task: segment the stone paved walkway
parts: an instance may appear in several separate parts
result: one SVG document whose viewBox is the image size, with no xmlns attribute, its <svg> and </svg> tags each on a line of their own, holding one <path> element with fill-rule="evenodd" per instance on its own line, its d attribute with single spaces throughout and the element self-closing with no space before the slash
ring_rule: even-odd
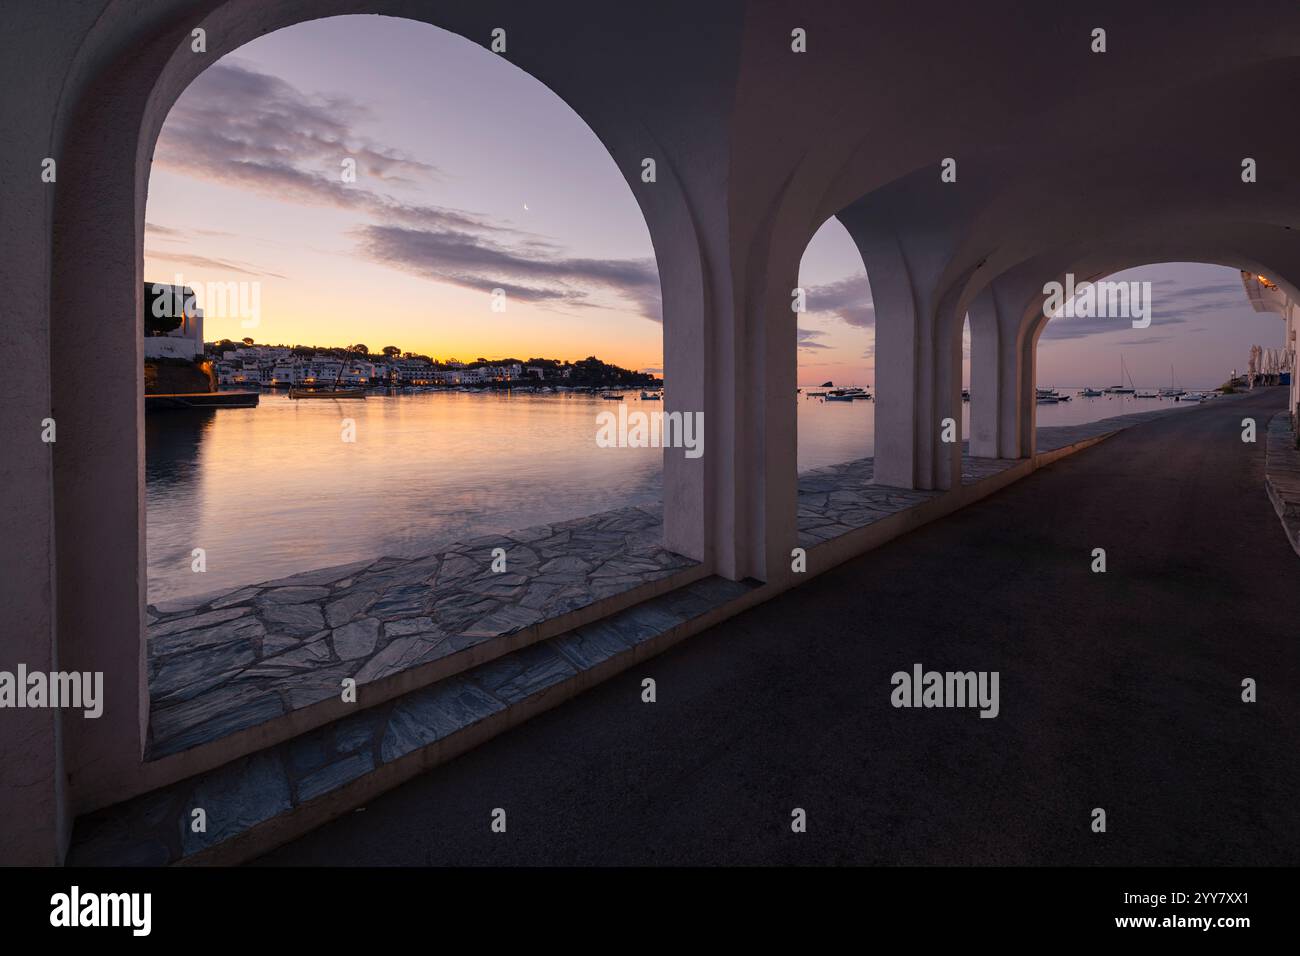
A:
<svg viewBox="0 0 1300 956">
<path fill-rule="evenodd" d="M 633 507 L 569 521 L 475 539 L 441 552 L 414 559 L 388 557 L 309 572 L 211 595 L 151 605 L 148 609 L 148 673 L 151 702 L 149 756 L 155 759 L 260 723 L 339 694 L 342 678 L 353 677 L 359 685 L 460 652 L 697 565 L 663 548 L 661 509 Z M 495 548 L 505 549 L 506 572 L 492 572 Z"/>
<path fill-rule="evenodd" d="M 757 584 L 706 577 L 595 622 L 537 643 L 391 700 L 346 716 L 280 744 L 237 759 L 221 767 L 79 818 L 69 858 L 70 865 L 166 865 L 225 842 L 386 766 L 431 748 L 515 707 L 552 693 L 576 694 L 585 673 L 618 659 L 634 658 L 653 641 L 743 596 Z M 565 524 L 578 526 L 578 534 L 590 533 L 590 524 L 610 525 L 611 514 Z M 208 827 L 196 834 L 190 825 L 194 807 L 205 809 Z M 549 547 L 535 540 L 530 547 L 540 552 Z M 422 768 L 406 769 L 407 778 Z M 642 520 L 629 515 L 629 525 Z"/>
<path fill-rule="evenodd" d="M 824 467 L 801 474 L 798 479 L 798 524 L 800 545 L 806 547 L 840 536 L 939 496 L 943 492 L 904 489 L 872 484 L 874 461 L 871 457 Z"/>
</svg>

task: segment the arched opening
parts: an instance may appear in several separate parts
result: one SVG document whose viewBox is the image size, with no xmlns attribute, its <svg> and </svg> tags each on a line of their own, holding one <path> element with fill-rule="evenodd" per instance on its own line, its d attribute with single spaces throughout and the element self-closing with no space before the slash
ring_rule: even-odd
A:
<svg viewBox="0 0 1300 956">
<path fill-rule="evenodd" d="M 1044 318 L 1036 325 L 1034 339 L 1035 397 L 1029 411 L 1038 451 L 1050 450 L 1107 428 L 1107 419 L 1187 410 L 1220 395 L 1251 387 L 1246 377 L 1254 347 L 1274 349 L 1272 366 L 1290 365 L 1283 355 L 1290 330 L 1286 314 L 1259 310 L 1251 300 L 1241 270 L 1232 266 L 1202 262 L 1175 261 L 1095 271 L 1087 276 L 1067 274 L 1061 284 L 1063 295 L 1044 304 Z"/>
<path fill-rule="evenodd" d="M 663 354 L 657 271 L 648 232 L 629 188 L 590 128 L 546 86 L 485 48 L 435 27 L 387 17 L 334 17 L 269 33 L 216 62 L 178 97 L 156 141 L 146 216 L 145 280 L 195 290 L 212 365 L 222 387 L 261 394 L 257 408 L 149 415 L 149 508 L 149 604 L 176 608 L 178 599 L 375 557 L 417 557 L 439 546 L 631 506 L 655 507 L 661 496 L 661 454 L 653 447 L 598 448 L 592 440 L 603 386 L 635 408 L 657 408 Z M 305 401 L 337 382 L 369 397 L 365 402 Z M 204 573 L 194 573 L 193 548 L 205 551 Z"/>
<path fill-rule="evenodd" d="M 800 397 L 798 419 L 798 467 L 800 472 L 871 458 L 873 450 L 874 312 L 870 283 L 859 250 L 840 221 L 833 216 L 824 222 L 807 245 L 800 263 L 799 288 L 805 297 L 804 308 L 797 318 Z"/>
<path fill-rule="evenodd" d="M 485 48 L 433 26 L 389 18 L 342 17 L 316 20 L 263 36 L 212 65 L 179 96 L 156 141 L 156 176 L 147 209 L 146 289 L 194 293 L 207 335 L 202 358 L 233 389 L 209 397 L 247 396 L 255 407 L 164 410 L 148 422 L 150 760 L 182 754 L 281 720 L 289 733 L 298 714 L 335 701 L 341 681 L 370 698 L 399 692 L 571 627 L 574 615 L 606 613 L 698 565 L 662 547 L 662 431 L 640 420 L 661 418 L 663 350 L 658 274 L 646 226 L 624 179 L 588 126 L 547 87 Z"/>
<path fill-rule="evenodd" d="M 194 645 L 184 665 L 215 678 L 202 661 L 216 662 L 221 675 L 245 672 L 270 650 L 286 651 L 283 642 L 263 640 L 269 632 L 294 640 L 288 651 L 330 665 L 308 679 L 317 689 L 288 702 L 203 699 L 217 684 L 169 670 L 148 651 L 158 637 L 168 646 L 190 643 L 198 628 L 182 627 L 173 615 L 216 613 L 234 631 L 253 626 L 234 623 L 238 605 L 146 612 L 145 433 L 141 360 L 147 172 L 167 112 L 191 80 L 218 56 L 270 31 L 320 16 L 321 7 L 291 2 L 256 7 L 232 0 L 205 19 L 210 56 L 193 55 L 189 28 L 158 35 L 117 71 L 118 81 L 85 98 L 61 171 L 68 184 L 56 197 L 55 230 L 63 239 L 54 253 L 52 308 L 59 366 L 54 392 L 66 438 L 54 470 L 60 534 L 66 540 L 58 575 L 69 583 L 60 595 L 80 591 L 77 601 L 60 597 L 59 615 L 70 665 L 104 673 L 106 693 L 118 700 L 138 701 L 138 710 L 117 707 L 109 719 L 74 727 L 68 743 L 71 804 L 78 813 L 218 765 L 239 754 L 331 720 L 343 660 L 335 647 L 327 663 L 310 646 L 322 630 L 334 630 L 326 604 L 300 621 L 283 620 L 257 634 L 236 634 L 240 649 L 222 664 L 230 642 L 222 640 L 218 650 Z M 676 458 L 657 448 L 644 458 L 643 475 L 676 476 L 665 493 L 674 507 L 644 509 L 632 517 L 606 513 L 584 539 L 570 527 L 554 533 L 591 551 L 580 568 L 562 552 L 506 547 L 508 572 L 495 580 L 497 608 L 467 600 L 464 615 L 488 612 L 472 639 L 452 643 L 480 660 L 483 643 L 505 634 L 512 648 L 544 637 L 550 627 L 565 629 L 584 615 L 597 616 L 707 574 L 702 543 L 709 533 L 699 519 L 705 474 L 698 459 L 686 457 L 678 447 Z M 662 175 L 652 196 L 636 195 L 676 237 L 667 255 L 680 260 L 669 299 L 677 337 L 662 336 L 664 348 L 635 361 L 647 368 L 661 367 L 670 383 L 666 405 L 700 409 L 702 363 L 680 340 L 703 321 L 698 249 L 692 254 L 693 234 L 682 234 L 681 193 L 671 175 Z M 519 270 L 505 286 L 507 296 L 543 284 L 571 286 L 574 273 L 586 271 L 603 292 L 584 303 L 576 294 L 564 302 L 588 323 L 612 303 L 629 302 L 615 287 L 639 288 L 629 299 L 644 305 L 658 289 L 657 269 L 651 263 L 548 246 L 543 236 L 523 237 L 533 256 L 517 255 L 512 260 Z M 396 662 L 373 660 L 385 635 L 372 642 L 373 626 L 356 636 L 379 695 L 397 694 L 432 677 L 437 661 L 416 662 L 391 641 L 388 649 Z M 593 119 L 627 183 L 634 184 L 640 169 L 629 157 L 648 154 L 644 131 L 631 123 L 622 128 L 603 103 L 587 101 Z M 372 584 L 409 574 L 427 585 L 433 569 L 402 558 L 403 565 L 366 561 Z M 490 29 L 478 15 L 455 13 L 456 32 L 490 41 Z M 277 579 L 276 587 L 331 589 L 357 575 L 330 583 Z M 493 542 L 479 536 L 473 558 L 478 572 L 491 560 Z M 598 414 L 610 406 L 591 396 L 587 436 L 595 445 Z M 154 706 L 164 696 L 178 719 L 165 727 L 156 724 Z M 93 395 L 84 388 L 78 370 L 93 361 L 99 371 Z M 518 581 L 529 550 L 535 555 L 532 571 L 554 579 Z M 89 322 L 91 313 L 132 317 L 120 323 Z M 516 150 L 497 158 L 497 165 L 529 158 Z M 618 247 L 612 238 L 599 236 L 602 253 Z M 229 266 L 258 265 L 246 252 Z M 587 577 L 587 587 L 560 578 L 576 573 Z M 450 581 L 452 564 L 438 560 L 438 571 Z M 390 282 L 407 282 L 401 269 L 389 269 Z M 395 343 L 348 336 L 375 348 Z M 625 443 L 616 452 L 636 455 L 644 449 Z M 163 695 L 150 693 L 160 680 L 174 692 Z M 104 563 L 93 556 L 112 552 L 123 559 Z M 367 156 L 380 166 L 402 156 Z M 523 455 L 514 463 L 524 470 L 537 464 Z M 339 3 L 334 12 L 355 13 L 355 4 Z M 605 221 L 603 209 L 591 219 L 595 230 Z M 121 441 L 95 441 L 93 435 L 109 433 Z M 665 536 L 675 539 L 677 552 L 663 548 Z M 189 441 L 206 442 L 202 428 Z M 82 552 L 71 546 L 74 527 Z M 92 281 L 78 278 L 89 267 Z M 153 229 L 152 241 L 167 235 Z M 374 209 L 363 203 L 353 213 Z"/>
</svg>

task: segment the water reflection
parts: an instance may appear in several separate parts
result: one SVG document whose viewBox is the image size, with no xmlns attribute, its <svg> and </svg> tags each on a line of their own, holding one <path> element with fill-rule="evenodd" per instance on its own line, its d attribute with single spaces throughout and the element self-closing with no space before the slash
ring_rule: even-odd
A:
<svg viewBox="0 0 1300 956">
<path fill-rule="evenodd" d="M 146 485 L 150 600 L 211 591 L 384 554 L 417 555 L 476 535 L 519 529 L 634 504 L 656 503 L 661 497 L 662 451 L 654 449 L 596 447 L 596 415 L 612 407 L 595 396 L 446 393 L 370 397 L 363 401 L 291 401 L 281 394 L 265 394 L 259 408 L 163 412 L 146 415 Z M 799 397 L 797 469 L 804 470 L 873 454 L 874 402 L 830 403 Z M 1072 424 L 1153 408 L 1177 408 L 1175 402 L 1104 396 L 1037 408 L 1039 425 Z M 206 550 L 207 572 L 197 575 L 190 568 L 194 548 Z M 355 442 L 343 441 L 347 421 L 354 424 Z M 964 429 L 968 433 L 969 405 L 963 407 Z"/>
<path fill-rule="evenodd" d="M 362 401 L 292 401 L 279 394 L 265 394 L 259 408 L 150 414 L 146 425 L 149 600 L 224 588 L 383 554 L 414 555 L 479 534 L 517 529 L 660 499 L 662 452 L 655 449 L 600 449 L 595 444 L 596 414 L 610 405 L 592 396 L 448 394 L 375 396 Z M 199 575 L 190 570 L 190 552 L 200 547 L 206 550 L 207 571 Z M 350 420 L 356 441 L 343 440 Z"/>
</svg>

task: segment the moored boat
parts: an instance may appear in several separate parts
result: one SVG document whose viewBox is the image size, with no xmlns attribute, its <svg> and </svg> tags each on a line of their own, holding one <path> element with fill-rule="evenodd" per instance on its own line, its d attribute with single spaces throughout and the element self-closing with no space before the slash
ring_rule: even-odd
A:
<svg viewBox="0 0 1300 956">
<path fill-rule="evenodd" d="M 1179 397 L 1187 394 L 1187 390 L 1177 385 L 1175 379 L 1174 367 L 1171 363 L 1170 370 L 1171 385 L 1167 387 L 1162 387 L 1159 391 L 1160 397 L 1168 397 L 1177 399 Z"/>
<path fill-rule="evenodd" d="M 1125 361 L 1121 354 L 1121 369 L 1120 384 L 1108 387 L 1103 390 L 1105 393 L 1113 395 L 1132 395 L 1136 393 L 1136 388 L 1132 383 L 1131 377 L 1127 372 Z M 1127 376 L 1129 383 L 1127 386 L 1123 384 Z"/>
<path fill-rule="evenodd" d="M 856 399 L 870 399 L 872 395 L 864 389 L 859 387 L 847 387 L 826 392 L 824 397 L 829 401 L 852 401 Z"/>
</svg>

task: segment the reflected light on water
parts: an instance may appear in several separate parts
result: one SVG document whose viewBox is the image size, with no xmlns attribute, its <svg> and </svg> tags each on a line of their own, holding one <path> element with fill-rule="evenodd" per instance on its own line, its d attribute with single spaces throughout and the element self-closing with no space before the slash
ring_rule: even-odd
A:
<svg viewBox="0 0 1300 956">
<path fill-rule="evenodd" d="M 376 394 L 362 401 L 291 400 L 279 393 L 264 393 L 259 408 L 154 413 L 146 417 L 149 601 L 212 591 L 382 555 L 414 556 L 482 534 L 509 531 L 631 505 L 657 503 L 661 498 L 662 450 L 645 448 L 599 448 L 595 443 L 597 413 L 617 407 L 594 396 L 448 392 L 407 395 Z M 874 402 L 831 403 L 798 397 L 798 467 L 800 471 L 873 455 Z M 1074 424 L 1155 408 L 1189 408 L 1167 400 L 1104 396 L 1036 407 L 1039 426 Z M 207 572 L 191 571 L 191 552 L 205 549 Z M 659 403 L 640 403 L 630 391 L 627 404 L 648 411 L 663 410 Z M 355 420 L 355 443 L 343 442 L 344 419 Z M 969 433 L 969 405 L 963 403 L 963 433 Z"/>
</svg>

